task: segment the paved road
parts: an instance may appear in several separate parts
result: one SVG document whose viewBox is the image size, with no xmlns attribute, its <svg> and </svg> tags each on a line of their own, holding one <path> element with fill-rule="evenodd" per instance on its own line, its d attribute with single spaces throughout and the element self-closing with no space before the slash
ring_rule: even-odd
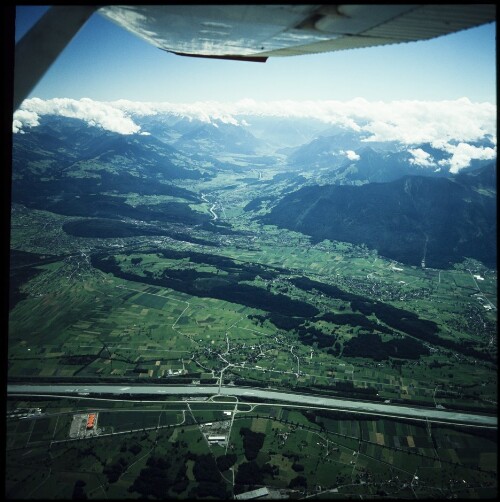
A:
<svg viewBox="0 0 500 502">
<path fill-rule="evenodd" d="M 278 404 L 292 403 L 308 407 L 319 407 L 397 417 L 408 417 L 426 419 L 433 421 L 440 421 L 487 426 L 497 426 L 497 416 L 480 415 L 428 408 L 415 408 L 391 404 L 375 403 L 328 397 L 322 397 L 261 389 L 246 388 L 231 386 L 220 388 L 221 395 L 251 398 L 269 399 Z M 156 396 L 161 395 L 177 395 L 184 397 L 218 394 L 218 387 L 202 386 L 181 386 L 139 385 L 128 386 L 118 385 L 35 385 L 7 385 L 7 394 L 50 394 L 67 395 L 84 394 L 90 397 L 95 394 L 103 393 L 121 395 L 132 395 L 136 394 Z"/>
</svg>

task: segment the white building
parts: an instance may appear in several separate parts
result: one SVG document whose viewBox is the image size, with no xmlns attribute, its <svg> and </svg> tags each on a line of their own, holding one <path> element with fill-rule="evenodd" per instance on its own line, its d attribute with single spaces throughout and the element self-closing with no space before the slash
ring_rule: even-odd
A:
<svg viewBox="0 0 500 502">
<path fill-rule="evenodd" d="M 208 441 L 211 442 L 217 442 L 224 441 L 226 440 L 226 436 L 208 436 Z"/>
</svg>

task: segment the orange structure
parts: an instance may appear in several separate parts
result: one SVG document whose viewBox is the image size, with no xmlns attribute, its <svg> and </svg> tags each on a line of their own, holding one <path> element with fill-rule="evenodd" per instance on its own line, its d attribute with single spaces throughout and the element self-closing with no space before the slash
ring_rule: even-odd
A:
<svg viewBox="0 0 500 502">
<path fill-rule="evenodd" d="M 86 428 L 88 429 L 92 429 L 94 427 L 96 418 L 96 414 L 89 414 L 88 416 Z"/>
</svg>

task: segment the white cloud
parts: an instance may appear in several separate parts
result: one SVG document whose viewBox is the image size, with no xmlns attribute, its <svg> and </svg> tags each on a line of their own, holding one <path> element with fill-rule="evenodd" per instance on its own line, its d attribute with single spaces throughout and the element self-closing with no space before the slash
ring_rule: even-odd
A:
<svg viewBox="0 0 500 502">
<path fill-rule="evenodd" d="M 411 163 L 423 167 L 436 167 L 433 157 L 431 155 L 420 148 L 410 149 L 407 151 L 413 155 L 413 159 L 408 160 Z"/>
<path fill-rule="evenodd" d="M 407 145 L 438 141 L 444 142 L 457 141 L 469 142 L 481 139 L 490 134 L 496 136 L 496 106 L 489 103 L 471 103 L 466 97 L 453 101 L 428 102 L 420 101 L 398 101 L 390 103 L 370 103 L 367 115 L 368 123 L 361 128 L 372 135 L 366 141 L 398 141 Z"/>
<path fill-rule="evenodd" d="M 157 103 L 151 102 L 134 102 L 126 100 L 117 100 L 106 104 L 128 114 L 138 117 L 148 116 L 162 114 L 168 114 L 176 116 L 180 118 L 196 119 L 208 123 L 212 123 L 219 121 L 227 124 L 240 125 L 240 122 L 235 118 L 234 114 L 226 104 L 215 102 L 196 102 L 189 104 L 180 104 L 164 102 Z"/>
<path fill-rule="evenodd" d="M 496 148 L 486 147 L 476 147 L 476 146 L 461 142 L 457 145 L 444 145 L 447 152 L 452 154 L 450 159 L 445 159 L 438 162 L 441 166 L 445 166 L 449 167 L 450 172 L 455 174 L 470 165 L 471 160 L 493 160 L 497 156 Z"/>
<path fill-rule="evenodd" d="M 316 119 L 328 124 L 335 125 L 364 134 L 364 141 L 395 141 L 412 148 L 413 163 L 428 167 L 433 159 L 424 155 L 425 151 L 413 147 L 423 143 L 429 143 L 435 148 L 443 150 L 452 156 L 448 164 L 455 172 L 462 169 L 468 159 L 481 158 L 493 158 L 496 154 L 496 148 L 474 148 L 470 143 L 487 139 L 496 143 L 496 105 L 489 103 L 474 103 L 466 98 L 449 101 L 396 101 L 388 102 L 376 101 L 370 102 L 362 98 L 358 98 L 343 102 L 334 100 L 318 101 L 257 101 L 246 99 L 231 103 L 211 102 L 176 103 L 134 102 L 126 100 L 99 102 L 86 98 L 78 100 L 59 98 L 44 101 L 36 97 L 24 101 L 20 109 L 14 115 L 13 132 L 21 132 L 25 128 L 38 126 L 40 116 L 51 114 L 79 118 L 91 125 L 122 134 L 141 133 L 141 117 L 165 114 L 212 123 L 222 123 L 236 125 L 247 125 L 245 119 L 252 116 L 267 117 Z"/>
<path fill-rule="evenodd" d="M 23 101 L 21 108 L 14 116 L 14 120 L 17 120 L 16 127 L 19 130 L 26 125 L 30 126 L 18 112 L 26 112 L 37 115 L 39 117 L 45 115 L 56 115 L 84 120 L 90 125 L 102 128 L 109 131 L 127 135 L 139 132 L 141 128 L 136 123 L 121 110 L 104 103 L 85 98 L 79 100 L 75 100 L 67 98 L 56 98 L 44 101 L 38 98 L 34 98 Z"/>
<path fill-rule="evenodd" d="M 232 103 L 208 102 L 196 102 L 188 104 L 164 103 L 140 103 L 123 100 L 106 103 L 109 105 L 136 116 L 166 113 L 200 120 L 206 122 L 219 121 L 236 125 L 243 123 L 239 116 L 281 117 L 286 118 L 312 118 L 331 124 L 366 133 L 365 141 L 397 141 L 407 145 L 438 142 L 442 145 L 451 141 L 460 142 L 469 142 L 479 140 L 488 136 L 496 138 L 496 105 L 489 103 L 473 103 L 467 97 L 451 101 L 415 101 L 369 102 L 361 97 L 345 102 L 331 100 L 323 101 L 278 101 L 258 102 L 251 99 L 245 99 Z"/>
<path fill-rule="evenodd" d="M 21 129 L 24 127 L 34 127 L 39 125 L 39 117 L 37 113 L 27 110 L 19 109 L 15 111 L 13 118 L 13 133 L 17 133 L 19 132 L 23 134 L 25 132 Z"/>
<path fill-rule="evenodd" d="M 356 161 L 360 159 L 360 157 L 357 153 L 352 150 L 348 150 L 344 152 L 343 152 L 347 157 L 348 159 L 352 161 Z"/>
</svg>

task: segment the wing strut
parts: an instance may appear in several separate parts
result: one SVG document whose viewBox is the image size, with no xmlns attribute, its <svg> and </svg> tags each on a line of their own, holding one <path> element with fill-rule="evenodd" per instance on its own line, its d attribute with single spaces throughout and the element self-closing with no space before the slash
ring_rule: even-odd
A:
<svg viewBox="0 0 500 502">
<path fill-rule="evenodd" d="M 16 45 L 15 52 L 14 77 L 14 111 L 18 109 L 22 102 L 29 94 L 61 52 L 95 11 L 100 7 L 98 6 L 56 6 L 51 8 L 28 32 Z"/>
</svg>

